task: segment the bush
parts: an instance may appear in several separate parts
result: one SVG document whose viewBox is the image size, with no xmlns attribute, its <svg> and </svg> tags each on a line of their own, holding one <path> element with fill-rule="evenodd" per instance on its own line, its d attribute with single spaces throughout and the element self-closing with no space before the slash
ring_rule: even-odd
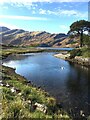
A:
<svg viewBox="0 0 90 120">
<path fill-rule="evenodd" d="M 53 115 L 56 111 L 56 100 L 53 98 L 51 97 L 47 99 L 48 106 L 47 104 L 48 108 L 48 114 L 52 114 Z"/>
<path fill-rule="evenodd" d="M 89 46 L 90 46 L 90 36 L 88 35 L 84 35 L 83 38 L 83 44 Z"/>
<path fill-rule="evenodd" d="M 85 48 L 85 47 L 81 49 L 82 53 L 82 56 L 85 57 L 90 57 L 90 48 Z"/>
<path fill-rule="evenodd" d="M 82 51 L 79 49 L 72 49 L 74 50 L 70 51 L 70 59 L 74 58 L 76 56 L 81 56 L 82 55 Z"/>
</svg>

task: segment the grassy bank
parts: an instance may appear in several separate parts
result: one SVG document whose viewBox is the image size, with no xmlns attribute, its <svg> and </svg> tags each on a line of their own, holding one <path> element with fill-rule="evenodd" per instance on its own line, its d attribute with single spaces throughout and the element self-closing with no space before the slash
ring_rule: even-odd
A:
<svg viewBox="0 0 90 120">
<path fill-rule="evenodd" d="M 78 48 L 71 51 L 70 52 L 70 58 L 75 58 L 77 56 L 82 56 L 84 58 L 90 58 L 90 48 L 88 47 L 81 47 L 83 48 Z"/>
<path fill-rule="evenodd" d="M 20 48 L 16 47 L 18 48 L 6 48 L 1 50 L 3 51 L 0 51 L 0 54 L 3 60 L 5 58 L 9 55 L 12 54 L 16 54 L 29 53 L 34 53 L 43 52 L 43 50 L 42 49 L 32 48 L 28 48 L 18 47 Z"/>
<path fill-rule="evenodd" d="M 0 80 L 0 92 L 1 90 L 0 96 L 2 96 L 0 100 L 0 104 L 1 110 L 0 115 L 0 119 L 8 119 L 6 120 L 13 119 L 17 120 L 20 119 L 32 118 L 45 119 L 63 119 L 70 120 L 70 118 L 68 114 L 62 109 L 61 104 L 56 102 L 56 99 L 52 97 L 46 92 L 39 87 L 38 89 L 36 86 L 35 86 L 30 82 L 29 82 L 23 77 L 15 73 L 15 69 L 14 69 L 7 67 L 1 65 L 0 67 L 1 71 L 0 72 L 0 76 L 2 76 L 2 80 Z M 5 46 L 2 50 L 1 54 L 2 59 L 7 57 L 8 55 L 13 54 L 29 53 L 33 53 L 33 52 L 37 53 L 38 52 L 42 52 L 46 50 L 34 48 L 33 47 L 27 48 L 19 47 L 9 47 L 9 48 Z"/>
<path fill-rule="evenodd" d="M 71 62 L 85 66 L 90 67 L 90 48 L 86 47 L 81 47 L 83 48 L 76 48 L 70 51 L 65 53 L 66 52 L 57 54 L 53 55 L 58 58 L 59 58 L 70 61 Z"/>
<path fill-rule="evenodd" d="M 88 47 L 84 47 L 76 49 L 75 49 L 71 51 L 70 52 L 70 56 L 67 58 L 65 59 L 71 62 L 79 64 L 85 66 L 90 67 L 90 48 Z"/>
<path fill-rule="evenodd" d="M 0 84 L 1 96 L 3 96 L 2 101 L 1 99 L 0 105 L 2 109 L 1 110 L 1 118 L 10 120 L 9 119 L 9 118 L 13 119 L 17 119 L 28 118 L 48 119 L 54 119 L 69 120 L 71 119 L 67 113 L 62 108 L 60 103 L 57 103 L 56 99 L 52 97 L 46 92 L 39 87 L 40 88 L 35 87 L 31 82 L 29 82 L 23 77 L 15 73 L 15 69 L 9 68 L 10 67 L 0 66 L 2 70 L 0 73 L 2 77 L 2 81 L 0 81 Z M 39 49 L 35 48 L 22 48 L 24 47 L 17 48 L 19 47 L 15 48 L 14 47 L 12 48 L 4 48 L 2 52 L 3 58 L 6 58 L 8 55 L 13 54 L 27 53 L 38 52 L 48 52 L 48 50 Z M 49 52 L 51 52 L 50 50 Z"/>
<path fill-rule="evenodd" d="M 60 52 L 63 51 L 62 52 L 66 50 L 61 50 L 49 49 L 42 48 L 30 47 L 23 47 L 13 46 L 9 47 L 11 46 L 5 46 L 3 47 L 2 48 L 0 52 L 0 58 L 3 59 L 12 54 L 19 54 L 32 53 L 45 52 Z"/>
<path fill-rule="evenodd" d="M 63 120 L 66 119 L 70 120 L 69 116 L 67 114 L 60 106 L 53 97 L 49 97 L 51 96 L 46 92 L 41 89 L 42 88 L 37 88 L 29 82 L 23 77 L 15 73 L 15 70 L 11 68 L 3 66 L 0 66 L 0 68 L 3 70 L 0 73 L 2 76 L 2 81 L 0 81 L 0 88 L 1 92 L 0 94 L 2 95 L 2 99 L 0 99 L 0 104 L 2 107 L 2 109 L 1 118 L 5 119 L 9 119 L 10 118 L 15 119 L 30 118 L 40 118 L 44 119 L 49 118 L 55 119 L 53 118 L 62 118 Z M 41 105 L 41 109 L 40 107 Z M 37 104 L 39 105 L 36 105 Z"/>
</svg>

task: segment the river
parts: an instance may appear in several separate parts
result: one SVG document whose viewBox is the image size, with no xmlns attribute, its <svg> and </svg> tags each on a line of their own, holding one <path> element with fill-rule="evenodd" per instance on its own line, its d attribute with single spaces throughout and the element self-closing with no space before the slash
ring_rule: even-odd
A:
<svg viewBox="0 0 90 120">
<path fill-rule="evenodd" d="M 65 110 L 74 116 L 79 116 L 81 110 L 83 111 L 85 115 L 89 114 L 88 108 L 89 100 L 89 90 L 90 92 L 88 85 L 90 79 L 90 75 L 87 73 L 90 73 L 90 69 L 76 64 L 73 64 L 67 61 L 60 59 L 56 58 L 52 55 L 56 54 L 53 52 L 49 53 L 46 52 L 42 53 L 31 53 L 16 55 L 17 56 L 13 55 L 8 57 L 3 61 L 3 65 L 8 66 L 14 68 L 16 68 L 16 73 L 17 73 L 23 76 L 29 80 L 34 84 L 37 86 L 39 86 L 43 89 L 47 91 L 51 95 L 56 98 L 58 102 L 60 102 Z"/>
</svg>

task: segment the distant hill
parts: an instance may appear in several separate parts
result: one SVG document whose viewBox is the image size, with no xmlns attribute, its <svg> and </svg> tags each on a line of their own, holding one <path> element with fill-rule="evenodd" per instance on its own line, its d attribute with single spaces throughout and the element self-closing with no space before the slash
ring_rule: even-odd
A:
<svg viewBox="0 0 90 120">
<path fill-rule="evenodd" d="M 1 28 L 2 30 L 0 33 L 0 39 L 2 39 L 2 44 L 16 45 L 25 46 L 36 46 L 47 47 L 51 46 L 49 47 L 69 47 L 70 44 L 70 40 L 73 44 L 74 43 L 75 43 L 77 42 L 73 42 L 71 41 L 76 41 L 73 39 L 74 40 L 69 39 L 68 35 L 62 33 L 56 34 L 52 34 L 45 31 L 33 31 L 31 32 L 20 29 L 16 29 L 10 30 L 10 29 L 6 27 L 2 27 L 2 29 L 0 26 L 0 30 Z M 71 46 L 70 47 L 72 47 L 72 43 Z M 77 46 L 76 44 L 75 48 Z"/>
<path fill-rule="evenodd" d="M 3 26 L 1 27 L 0 28 L 0 32 L 2 32 L 10 30 L 9 28 Z"/>
</svg>

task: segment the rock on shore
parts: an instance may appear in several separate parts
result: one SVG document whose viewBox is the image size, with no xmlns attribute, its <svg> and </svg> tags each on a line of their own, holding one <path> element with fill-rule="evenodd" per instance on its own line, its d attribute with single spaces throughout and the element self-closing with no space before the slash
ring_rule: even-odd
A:
<svg viewBox="0 0 90 120">
<path fill-rule="evenodd" d="M 53 55 L 58 58 L 65 59 L 70 57 L 70 54 L 68 53 L 61 53 Z"/>
</svg>

